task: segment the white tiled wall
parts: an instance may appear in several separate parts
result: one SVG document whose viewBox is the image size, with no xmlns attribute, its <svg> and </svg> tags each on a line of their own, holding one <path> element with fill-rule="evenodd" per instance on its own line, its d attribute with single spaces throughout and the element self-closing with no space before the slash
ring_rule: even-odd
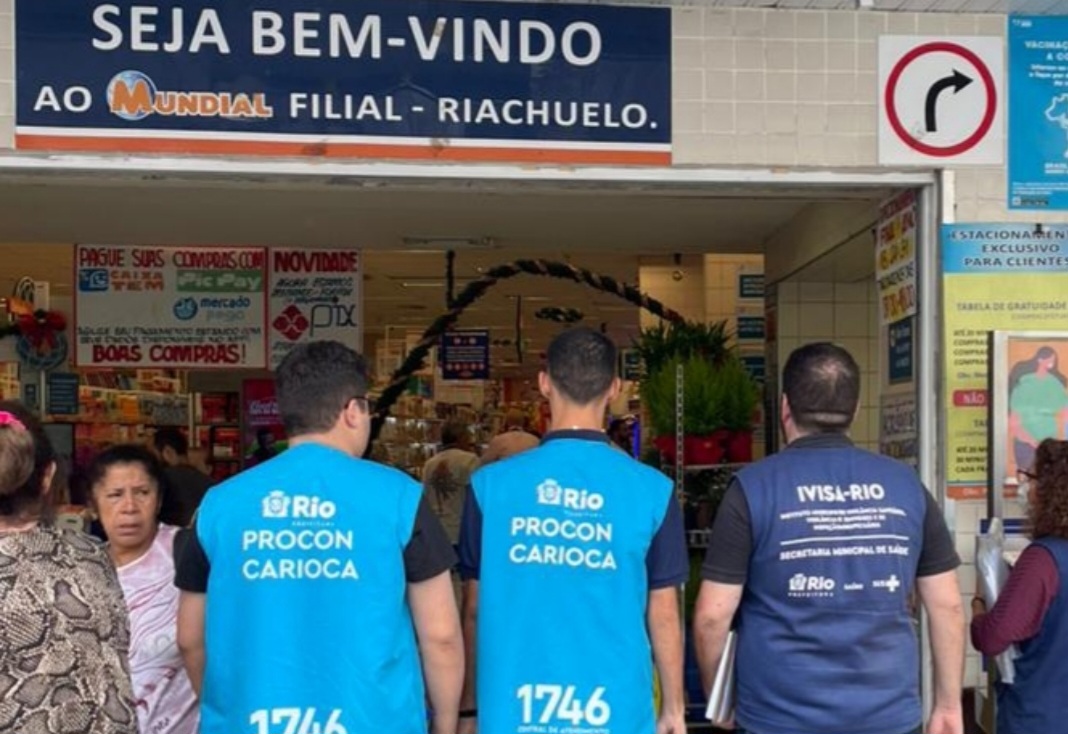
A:
<svg viewBox="0 0 1068 734">
<path fill-rule="evenodd" d="M 676 7 L 674 13 L 675 162 L 683 164 L 730 164 L 809 165 L 825 167 L 871 166 L 877 163 L 877 37 L 887 33 L 907 34 L 1001 35 L 1004 31 L 1005 16 L 922 13 L 890 13 L 866 11 L 791 11 L 775 9 Z"/>
<path fill-rule="evenodd" d="M 641 258 L 639 262 L 639 287 L 641 291 L 690 320 L 701 322 L 706 318 L 705 260 L 703 255 L 686 255 L 677 265 L 672 257 L 655 257 Z M 643 329 L 653 326 L 658 322 L 658 318 L 642 309 L 640 322 Z M 683 276 L 677 281 L 673 276 L 677 271 Z"/>
<path fill-rule="evenodd" d="M 738 255 L 708 255 L 704 257 L 705 277 L 705 319 L 712 322 L 726 320 L 729 328 L 733 332 L 736 328 L 736 319 L 739 309 L 738 276 L 743 273 L 764 273 L 764 255 Z M 763 316 L 763 301 L 745 300 L 746 313 Z"/>
<path fill-rule="evenodd" d="M 833 283 L 788 281 L 778 284 L 778 345 L 779 365 L 783 364 L 794 349 L 803 344 L 818 341 L 833 341 L 848 350 L 857 361 L 862 373 L 861 405 L 851 435 L 858 445 L 873 449 L 878 448 L 879 344 L 878 317 L 874 283 Z"/>
</svg>

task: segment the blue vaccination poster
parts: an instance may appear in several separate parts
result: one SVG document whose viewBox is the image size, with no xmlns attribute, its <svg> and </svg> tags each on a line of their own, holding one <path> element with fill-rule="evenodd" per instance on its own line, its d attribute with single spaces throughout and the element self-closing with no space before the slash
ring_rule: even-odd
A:
<svg viewBox="0 0 1068 734">
<path fill-rule="evenodd" d="M 1058 211 L 1068 209 L 1068 16 L 1012 16 L 1008 25 L 1009 75 L 1008 197 L 1010 209 Z"/>
</svg>

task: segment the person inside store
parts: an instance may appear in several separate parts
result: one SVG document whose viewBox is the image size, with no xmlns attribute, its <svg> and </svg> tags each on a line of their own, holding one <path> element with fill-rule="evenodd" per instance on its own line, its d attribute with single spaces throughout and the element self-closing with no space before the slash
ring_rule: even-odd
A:
<svg viewBox="0 0 1068 734">
<path fill-rule="evenodd" d="M 627 417 L 621 417 L 612 420 L 609 426 L 608 433 L 613 443 L 628 454 L 633 454 L 634 449 L 633 428 L 633 420 Z"/>
<path fill-rule="evenodd" d="M 214 483 L 211 477 L 193 464 L 190 458 L 188 440 L 179 428 L 165 427 L 157 430 L 153 439 L 154 446 L 165 467 L 164 472 L 166 483 L 160 515 L 160 520 L 165 524 L 177 527 L 188 527 L 204 496 Z"/>
<path fill-rule="evenodd" d="M 62 530 L 54 526 L 49 491 L 57 459 L 50 441 L 33 415 L 18 403 L 0 401 L 0 588 L 4 589 L 0 615 L 0 687 L 6 692 L 0 706 L 0 729 L 21 734 L 53 734 L 58 731 L 91 734 L 139 734 L 128 662 L 130 639 L 126 605 L 116 572 L 104 548 L 85 533 Z"/>
<path fill-rule="evenodd" d="M 973 646 L 985 655 L 994 657 L 1016 644 L 1019 656 L 1014 659 L 1015 677 L 1012 685 L 997 684 L 997 733 L 1002 734 L 1063 731 L 1068 721 L 1068 698 L 1065 694 L 1064 682 L 1068 677 L 1068 441 L 1047 439 L 1038 446 L 1031 469 L 1020 474 L 1027 484 L 1029 531 L 1032 541 L 1021 553 L 993 607 L 988 611 L 986 601 L 978 594 L 972 601 L 971 635 Z"/>
<path fill-rule="evenodd" d="M 477 707 L 477 729 L 488 734 L 519 731 L 542 724 L 628 734 L 684 734 L 683 653 L 677 587 L 689 576 L 681 510 L 668 477 L 615 449 L 603 429 L 607 407 L 619 392 L 616 346 L 601 332 L 578 326 L 558 334 L 548 348 L 546 370 L 539 375 L 539 388 L 551 406 L 551 426 L 540 446 L 476 471 L 466 501 L 460 545 L 461 573 L 465 581 L 465 627 L 471 659 L 477 658 L 475 693 L 465 692 L 464 708 Z M 659 722 L 654 711 L 654 660 L 663 693 Z"/>
<path fill-rule="evenodd" d="M 419 483 L 401 471 L 362 459 L 371 434 L 368 367 L 363 357 L 335 340 L 301 343 L 286 356 L 276 372 L 278 408 L 292 447 L 272 460 L 233 477 L 208 494 L 178 548 L 176 583 L 181 590 L 177 636 L 190 678 L 202 701 L 200 734 L 231 734 L 248 730 L 250 722 L 262 731 L 300 728 L 304 731 L 426 733 L 426 695 L 432 705 L 432 734 L 455 734 L 464 663 L 460 626 L 450 575 L 456 556 Z"/>
<path fill-rule="evenodd" d="M 529 421 L 526 415 L 522 411 L 512 410 L 506 414 L 502 432 L 492 438 L 481 454 L 481 465 L 484 466 L 539 446 L 539 439 L 527 429 Z"/>
<path fill-rule="evenodd" d="M 252 455 L 252 464 L 255 465 L 265 462 L 276 456 L 278 452 L 275 447 L 275 438 L 273 432 L 270 428 L 265 427 L 259 429 L 256 434 L 257 447 Z"/>
<path fill-rule="evenodd" d="M 458 543 L 461 517 L 466 490 L 472 474 L 479 466 L 479 457 L 473 452 L 471 435 L 466 424 L 458 421 L 448 421 L 443 425 L 441 433 L 441 450 L 425 463 L 422 474 L 424 490 L 434 512 L 454 545 Z"/>
<path fill-rule="evenodd" d="M 1016 364 L 1009 373 L 1009 426 L 1013 441 L 1013 454 L 1016 468 L 1025 470 L 1033 464 L 1036 448 L 1046 438 L 1065 438 L 1068 419 L 1068 378 L 1058 370 L 1058 355 L 1051 346 L 1041 346 L 1031 359 Z"/>
<path fill-rule="evenodd" d="M 107 550 L 118 571 L 130 618 L 130 665 L 141 731 L 156 734 L 197 734 L 198 705 L 177 645 L 177 620 L 179 593 L 174 584 L 174 540 L 179 528 L 161 523 L 159 519 L 165 483 L 162 467 L 152 453 L 140 445 L 119 445 L 104 451 L 95 458 L 88 471 L 91 508 L 100 521 L 108 539 Z"/>
<path fill-rule="evenodd" d="M 934 670 L 933 709 L 926 733 L 960 734 L 963 726 L 961 697 L 964 648 L 964 618 L 956 571 L 960 561 L 939 507 L 909 465 L 855 447 L 847 435 L 860 405 L 860 369 L 851 355 L 839 346 L 818 342 L 801 347 L 790 355 L 782 374 L 781 427 L 788 445 L 783 451 L 739 471 L 726 492 L 712 528 L 695 612 L 694 635 L 705 691 L 709 690 L 736 614 L 736 724 L 748 734 L 849 732 L 853 734 L 904 734 L 920 731 L 922 720 L 919 649 L 909 605 L 913 589 L 928 613 Z"/>
</svg>

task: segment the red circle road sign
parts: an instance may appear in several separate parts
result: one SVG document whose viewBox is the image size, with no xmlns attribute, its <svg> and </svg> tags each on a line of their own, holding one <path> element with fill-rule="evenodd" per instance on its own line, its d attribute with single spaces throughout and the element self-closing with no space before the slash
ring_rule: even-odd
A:
<svg viewBox="0 0 1068 734">
<path fill-rule="evenodd" d="M 884 92 L 884 103 L 889 123 L 897 136 L 907 145 L 917 151 L 930 156 L 946 158 L 962 154 L 977 145 L 991 129 L 996 115 L 997 107 L 997 93 L 994 80 L 988 68 L 977 55 L 967 48 L 951 42 L 938 41 L 917 46 L 904 55 L 894 66 L 888 78 Z M 902 74 L 908 65 L 922 56 L 936 51 L 957 55 L 972 64 L 979 74 L 985 91 L 986 105 L 980 124 L 972 134 L 960 142 L 949 146 L 935 146 L 926 144 L 915 138 L 903 125 L 896 109 L 895 96 L 896 88 Z"/>
</svg>

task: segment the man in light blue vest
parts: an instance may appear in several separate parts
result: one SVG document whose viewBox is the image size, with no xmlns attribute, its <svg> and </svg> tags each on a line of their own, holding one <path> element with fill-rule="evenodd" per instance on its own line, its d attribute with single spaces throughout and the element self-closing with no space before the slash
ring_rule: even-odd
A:
<svg viewBox="0 0 1068 734">
<path fill-rule="evenodd" d="M 547 369 L 538 380 L 551 409 L 551 429 L 539 447 L 487 466 L 474 474 L 461 529 L 461 573 L 465 579 L 465 631 L 477 631 L 476 641 L 478 730 L 484 734 L 573 731 L 607 734 L 685 734 L 682 674 L 682 648 L 677 587 L 689 575 L 681 513 L 671 482 L 662 474 L 637 462 L 613 446 L 603 429 L 607 405 L 618 393 L 616 348 L 604 334 L 581 327 L 562 332 L 548 347 Z M 659 723 L 653 709 L 653 659 L 664 691 Z"/>
<path fill-rule="evenodd" d="M 959 560 L 938 506 L 908 465 L 854 447 L 846 435 L 860 404 L 860 370 L 847 351 L 830 344 L 811 344 L 794 351 L 783 370 L 782 424 L 788 448 L 739 472 L 723 501 L 713 527 L 695 617 L 695 640 L 707 688 L 711 681 L 733 618 L 737 613 L 736 722 L 748 734 L 910 734 L 921 730 L 919 649 L 910 608 L 910 596 L 914 588 L 929 615 L 934 669 L 934 699 L 928 734 L 960 734 L 963 730 L 961 696 L 964 649 L 964 619 L 956 572 Z"/>
<path fill-rule="evenodd" d="M 462 639 L 450 576 L 455 556 L 448 538 L 424 498 L 420 484 L 399 471 L 361 460 L 370 435 L 367 365 L 362 357 L 338 342 L 312 342 L 294 348 L 277 371 L 278 405 L 292 448 L 211 490 L 200 507 L 193 529 L 179 544 L 176 583 L 182 591 L 178 625 L 179 645 L 201 704 L 201 734 L 380 734 L 426 734 L 426 692 L 433 707 L 433 734 L 455 734 L 463 675 Z"/>
</svg>

